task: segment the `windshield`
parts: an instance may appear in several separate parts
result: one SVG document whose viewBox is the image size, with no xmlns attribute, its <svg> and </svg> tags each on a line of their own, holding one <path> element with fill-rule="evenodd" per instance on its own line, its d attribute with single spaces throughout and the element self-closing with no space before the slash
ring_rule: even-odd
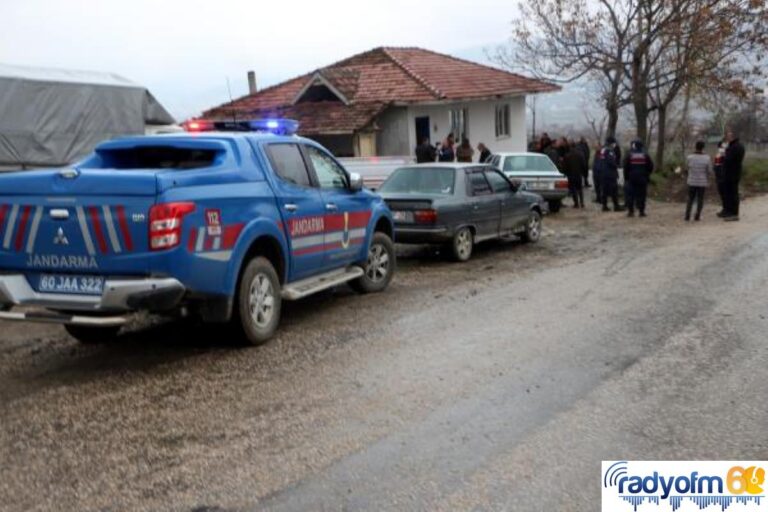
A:
<svg viewBox="0 0 768 512">
<path fill-rule="evenodd" d="M 548 157 L 539 155 L 514 155 L 505 157 L 503 171 L 506 172 L 542 171 L 556 171 L 556 170 Z"/>
<path fill-rule="evenodd" d="M 455 170 L 451 168 L 419 167 L 411 167 L 397 169 L 380 187 L 379 192 L 400 193 L 417 193 L 447 195 L 452 195 L 454 191 L 455 175 Z"/>
</svg>

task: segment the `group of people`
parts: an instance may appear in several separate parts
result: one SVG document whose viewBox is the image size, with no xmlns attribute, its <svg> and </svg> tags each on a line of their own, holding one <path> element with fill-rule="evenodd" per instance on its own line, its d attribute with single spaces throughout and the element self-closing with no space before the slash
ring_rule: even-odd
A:
<svg viewBox="0 0 768 512">
<path fill-rule="evenodd" d="M 592 163 L 593 182 L 595 191 L 595 202 L 602 205 L 602 211 L 610 211 L 609 202 L 615 211 L 627 211 L 627 217 L 634 217 L 636 211 L 641 218 L 646 216 L 647 193 L 651 175 L 654 170 L 654 163 L 641 140 L 634 140 L 622 161 L 621 149 L 615 138 L 608 136 L 603 145 L 599 144 L 595 147 Z M 739 220 L 739 184 L 741 177 L 745 149 L 733 131 L 729 130 L 724 141 L 720 143 L 714 161 L 704 152 L 705 142 L 696 142 L 695 152 L 686 158 L 687 184 L 689 188 L 688 200 L 686 205 L 685 220 L 690 221 L 694 202 L 697 208 L 693 220 L 700 221 L 707 186 L 710 181 L 710 175 L 714 174 L 723 209 L 716 215 L 728 221 Z M 531 150 L 547 155 L 562 173 L 568 178 L 569 190 L 575 208 L 584 208 L 584 188 L 589 188 L 589 171 L 590 147 L 583 136 L 577 143 L 564 137 L 553 140 L 545 133 Z M 619 168 L 623 168 L 625 207 L 619 203 Z"/>
<path fill-rule="evenodd" d="M 469 163 L 473 162 L 475 151 L 467 137 L 463 136 L 460 144 L 456 145 L 454 133 L 450 133 L 442 142 L 433 146 L 430 142 L 429 137 L 423 137 L 420 144 L 417 146 L 415 151 L 417 163 L 432 163 L 436 161 L 443 162 L 464 162 Z M 487 163 L 490 159 L 492 155 L 491 150 L 482 142 L 477 145 L 478 157 L 478 163 Z"/>
<path fill-rule="evenodd" d="M 685 212 L 685 220 L 690 222 L 694 201 L 696 204 L 695 221 L 699 221 L 702 213 L 706 190 L 710 181 L 710 175 L 714 174 L 715 181 L 721 202 L 721 211 L 716 215 L 726 221 L 738 221 L 740 207 L 739 184 L 741 179 L 745 149 L 732 129 L 726 133 L 726 137 L 719 145 L 713 162 L 709 155 L 704 152 L 705 144 L 702 140 L 696 143 L 695 152 L 686 158 L 687 181 L 689 194 Z"/>
</svg>

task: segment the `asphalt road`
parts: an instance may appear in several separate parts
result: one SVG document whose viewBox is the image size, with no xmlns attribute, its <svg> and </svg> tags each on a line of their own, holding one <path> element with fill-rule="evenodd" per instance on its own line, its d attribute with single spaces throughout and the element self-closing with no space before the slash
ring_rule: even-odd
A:
<svg viewBox="0 0 768 512">
<path fill-rule="evenodd" d="M 399 273 L 387 293 L 361 297 L 343 288 L 286 307 L 279 337 L 262 348 L 238 349 L 227 345 L 218 332 L 186 322 L 138 324 L 118 341 L 99 347 L 80 347 L 55 326 L 0 324 L 0 510 L 460 510 L 599 511 L 601 459 L 768 459 L 767 365 L 768 361 L 768 197 L 746 201 L 741 223 L 724 223 L 715 219 L 711 204 L 703 223 L 684 224 L 680 206 L 653 204 L 648 219 L 627 219 L 621 214 L 568 210 L 545 220 L 546 236 L 535 246 L 507 242 L 483 245 L 469 264 L 453 264 L 428 249 L 402 250 Z"/>
</svg>

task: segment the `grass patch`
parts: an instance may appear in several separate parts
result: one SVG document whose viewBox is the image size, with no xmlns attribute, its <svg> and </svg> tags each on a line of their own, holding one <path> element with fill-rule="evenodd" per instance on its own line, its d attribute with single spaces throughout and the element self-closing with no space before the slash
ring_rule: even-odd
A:
<svg viewBox="0 0 768 512">
<path fill-rule="evenodd" d="M 687 189 L 686 176 L 682 173 L 678 174 L 673 170 L 683 166 L 683 161 L 678 157 L 672 156 L 662 169 L 655 171 L 651 177 L 651 185 L 649 189 L 649 195 L 658 200 L 673 202 L 684 202 L 687 198 Z M 768 158 L 746 156 L 740 186 L 742 197 L 746 197 L 768 193 Z M 713 179 L 708 190 L 708 194 L 717 195 L 715 184 Z"/>
</svg>

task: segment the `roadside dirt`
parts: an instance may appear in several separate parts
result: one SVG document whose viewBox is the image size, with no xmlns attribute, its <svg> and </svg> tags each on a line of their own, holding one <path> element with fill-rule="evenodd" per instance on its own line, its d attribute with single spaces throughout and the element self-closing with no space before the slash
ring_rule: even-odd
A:
<svg viewBox="0 0 768 512">
<path fill-rule="evenodd" d="M 537 429 L 606 377 L 623 372 L 649 346 L 688 319 L 696 301 L 674 295 L 696 267 L 744 237 L 753 236 L 756 224 L 748 221 L 768 211 L 768 202 L 762 199 L 744 205 L 747 222 L 726 225 L 714 217 L 715 205 L 708 204 L 702 223 L 684 224 L 682 205 L 651 203 L 648 218 L 627 219 L 623 213 L 601 213 L 593 203 L 583 210 L 566 209 L 545 219 L 545 233 L 540 243 L 499 242 L 480 245 L 469 263 L 456 265 L 430 247 L 400 247 L 399 272 L 387 293 L 359 297 L 345 287 L 285 306 L 283 323 L 275 340 L 260 348 L 236 349 L 214 328 L 204 329 L 191 322 L 138 322 L 114 343 L 92 347 L 80 346 L 54 325 L 0 324 L 0 502 L 9 510 L 163 510 L 246 509 L 290 495 L 311 500 L 327 493 L 328 503 L 347 502 L 350 508 L 425 509 L 453 480 L 437 470 L 470 476 L 496 450 L 516 446 L 528 428 Z M 647 312 L 656 320 L 649 326 L 638 323 Z M 397 464 L 415 457 L 407 472 Z M 404 488 L 401 482 L 419 482 L 420 488 Z M 458 454 L 445 461 L 447 448 Z"/>
</svg>

